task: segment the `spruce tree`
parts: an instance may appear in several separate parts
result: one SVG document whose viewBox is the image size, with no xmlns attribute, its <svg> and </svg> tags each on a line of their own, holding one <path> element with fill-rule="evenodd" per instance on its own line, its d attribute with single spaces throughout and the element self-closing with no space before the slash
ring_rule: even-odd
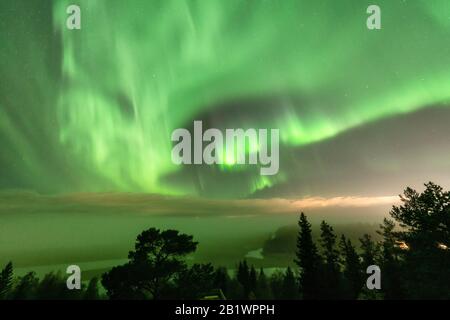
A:
<svg viewBox="0 0 450 320">
<path fill-rule="evenodd" d="M 271 290 L 269 286 L 268 280 L 264 272 L 264 268 L 260 268 L 260 271 L 258 275 L 257 282 L 256 290 L 255 294 L 257 299 L 259 299 L 268 300 L 272 298 Z"/>
<path fill-rule="evenodd" d="M 12 262 L 9 262 L 1 272 L 0 275 L 0 299 L 4 299 L 7 298 L 8 294 L 10 291 L 12 287 L 13 275 L 13 267 Z"/>
<path fill-rule="evenodd" d="M 244 293 L 245 298 L 248 298 L 251 291 L 250 288 L 250 271 L 247 263 L 246 260 L 241 261 L 243 262 L 239 262 L 237 273 L 236 277 L 239 283 L 242 285 Z"/>
<path fill-rule="evenodd" d="M 289 267 L 288 267 L 284 275 L 282 287 L 282 291 L 283 299 L 291 300 L 292 299 L 296 299 L 298 296 L 298 288 L 296 278 L 291 268 Z"/>
<path fill-rule="evenodd" d="M 249 273 L 249 292 L 252 292 L 254 295 L 256 290 L 257 284 L 257 276 L 256 271 L 253 265 L 251 266 Z"/>
<path fill-rule="evenodd" d="M 350 299 L 357 299 L 362 289 L 363 285 L 363 277 L 360 259 L 354 247 L 349 239 L 348 240 L 343 234 L 341 237 L 340 246 L 343 253 L 343 262 L 344 268 L 343 273 L 345 281 L 345 291 L 346 295 L 345 298 Z"/>
<path fill-rule="evenodd" d="M 381 285 L 381 289 L 384 294 L 384 299 L 389 300 L 395 300 L 404 298 L 405 293 L 403 281 L 403 275 L 401 270 L 402 262 L 400 257 L 401 251 L 397 245 L 397 237 L 394 231 L 396 225 L 395 225 L 394 221 L 384 218 L 383 222 L 380 226 L 380 230 L 378 232 L 383 238 L 381 249 L 380 267 L 382 271 Z"/>
<path fill-rule="evenodd" d="M 377 244 L 373 241 L 371 236 L 368 234 L 364 234 L 362 238 L 359 239 L 359 240 L 361 244 L 362 255 L 361 253 L 362 259 L 362 264 L 364 271 L 368 266 L 376 264 L 375 263 L 376 258 L 377 259 L 378 252 L 378 248 Z"/>
<path fill-rule="evenodd" d="M 321 231 L 320 242 L 322 247 L 323 265 L 323 274 L 321 278 L 321 292 L 322 298 L 329 299 L 335 299 L 339 298 L 339 281 L 340 275 L 339 256 L 339 252 L 336 248 L 336 236 L 334 233 L 333 228 L 324 221 L 322 221 L 321 226 Z"/>
<path fill-rule="evenodd" d="M 303 299 L 315 299 L 319 298 L 319 271 L 320 259 L 315 245 L 312 238 L 311 227 L 304 213 L 301 213 L 298 224 L 300 228 L 297 239 L 297 249 L 295 262 L 299 268 L 299 272 L 300 276 L 299 281 L 299 286 Z"/>
<path fill-rule="evenodd" d="M 230 282 L 230 278 L 228 274 L 227 269 L 223 267 L 218 267 L 220 268 L 217 268 L 214 275 L 214 279 L 213 283 L 215 288 L 222 290 L 223 294 L 227 297 L 228 297 L 229 293 L 228 291 Z"/>
<path fill-rule="evenodd" d="M 23 276 L 18 278 L 15 286 L 11 293 L 11 299 L 16 300 L 21 300 L 36 299 L 35 295 L 36 289 L 39 283 L 39 280 L 34 272 L 29 272 Z"/>
<path fill-rule="evenodd" d="M 98 284 L 99 280 L 96 276 L 89 281 L 89 282 L 83 297 L 84 300 L 97 300 L 101 297 L 99 295 L 99 291 Z"/>
</svg>

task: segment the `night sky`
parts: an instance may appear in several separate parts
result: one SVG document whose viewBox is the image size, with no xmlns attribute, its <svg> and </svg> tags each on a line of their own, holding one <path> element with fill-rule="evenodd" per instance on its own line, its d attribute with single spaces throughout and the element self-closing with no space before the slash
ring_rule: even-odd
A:
<svg viewBox="0 0 450 320">
<path fill-rule="evenodd" d="M 0 188 L 4 190 L 29 190 L 43 194 L 91 192 L 125 192 L 227 199 L 255 198 L 352 197 L 393 196 L 408 185 L 417 186 L 431 179 L 445 186 L 450 186 L 450 4 L 447 0 L 419 1 L 375 1 L 229 0 L 225 1 L 165 0 L 123 0 L 31 1 L 3 0 L 0 4 Z M 194 120 L 202 120 L 205 126 L 217 128 L 280 128 L 280 172 L 274 176 L 260 176 L 258 167 L 228 163 L 216 166 L 177 166 L 171 163 L 171 132 L 178 127 L 190 128 Z M 80 5 L 82 14 L 82 30 L 66 30 L 66 6 L 73 3 Z M 382 29 L 369 31 L 366 26 L 368 4 L 379 4 L 382 14 Z"/>
</svg>

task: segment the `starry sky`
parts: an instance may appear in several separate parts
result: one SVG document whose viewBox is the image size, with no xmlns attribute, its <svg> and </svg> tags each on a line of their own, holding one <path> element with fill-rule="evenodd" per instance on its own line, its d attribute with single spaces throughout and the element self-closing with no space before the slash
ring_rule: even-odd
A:
<svg viewBox="0 0 450 320">
<path fill-rule="evenodd" d="M 297 0 L 207 0 L 107 0 L 48 1 L 2 0 L 0 4 L 0 190 L 29 190 L 43 194 L 106 192 L 148 193 L 166 196 L 186 196 L 225 199 L 328 197 L 379 197 L 396 195 L 407 185 L 417 186 L 429 180 L 450 186 L 450 2 L 446 0 L 309 1 Z M 229 164 L 219 165 L 175 166 L 171 161 L 171 132 L 177 128 L 191 128 L 194 120 L 202 120 L 206 128 L 276 128 L 280 130 L 280 170 L 276 176 L 260 176 L 258 166 Z M 66 25 L 66 7 L 74 2 L 81 7 L 81 30 L 67 30 Z M 368 30 L 366 9 L 371 4 L 379 4 L 382 14 L 382 30 Z"/>
</svg>

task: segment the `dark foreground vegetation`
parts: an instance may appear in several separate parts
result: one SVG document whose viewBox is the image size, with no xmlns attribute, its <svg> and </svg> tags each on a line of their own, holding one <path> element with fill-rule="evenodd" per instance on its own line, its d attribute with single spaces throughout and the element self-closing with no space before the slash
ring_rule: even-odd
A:
<svg viewBox="0 0 450 320">
<path fill-rule="evenodd" d="M 321 234 L 317 243 L 313 241 L 310 224 L 304 214 L 300 215 L 295 266 L 266 276 L 263 269 L 257 270 L 245 261 L 239 262 L 236 272 L 231 276 L 225 268 L 216 268 L 211 264 L 187 264 L 186 257 L 195 252 L 198 244 L 192 237 L 174 230 L 163 231 L 152 228 L 144 231 L 137 237 L 134 248 L 129 254 L 127 263 L 113 268 L 102 275 L 101 279 L 94 278 L 79 290 L 67 290 L 65 274 L 49 273 L 39 280 L 33 272 L 21 277 L 14 277 L 12 262 L 6 265 L 0 275 L 0 299 L 200 299 L 204 298 L 251 299 L 450 299 L 450 193 L 429 182 L 421 194 L 407 187 L 401 199 L 403 204 L 392 208 L 389 219 L 384 219 L 378 231 L 382 241 L 375 241 L 367 234 L 361 237 L 358 243 L 353 243 L 343 235 L 338 238 L 332 227 L 324 221 L 320 225 Z M 381 269 L 381 289 L 369 290 L 366 285 L 367 276 L 366 268 L 375 264 Z M 100 283 L 105 290 L 99 290 Z"/>
</svg>

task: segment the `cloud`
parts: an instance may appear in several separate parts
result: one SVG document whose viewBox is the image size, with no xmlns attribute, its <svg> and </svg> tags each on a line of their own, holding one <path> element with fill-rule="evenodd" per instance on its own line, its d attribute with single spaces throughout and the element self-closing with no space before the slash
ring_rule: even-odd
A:
<svg viewBox="0 0 450 320">
<path fill-rule="evenodd" d="M 69 213 L 92 214 L 127 214 L 169 216 L 226 216 L 230 217 L 237 216 L 287 214 L 296 214 L 304 210 L 313 211 L 321 209 L 366 208 L 386 207 L 397 203 L 399 197 L 393 196 L 361 197 L 353 196 L 345 196 L 328 198 L 320 197 L 308 197 L 297 199 L 285 199 L 279 198 L 263 199 L 219 200 L 194 197 L 185 197 L 167 196 L 152 194 L 126 193 L 79 193 L 48 196 L 31 192 L 17 191 L 0 192 L 0 214 L 47 213 L 53 213 L 64 214 Z"/>
</svg>

